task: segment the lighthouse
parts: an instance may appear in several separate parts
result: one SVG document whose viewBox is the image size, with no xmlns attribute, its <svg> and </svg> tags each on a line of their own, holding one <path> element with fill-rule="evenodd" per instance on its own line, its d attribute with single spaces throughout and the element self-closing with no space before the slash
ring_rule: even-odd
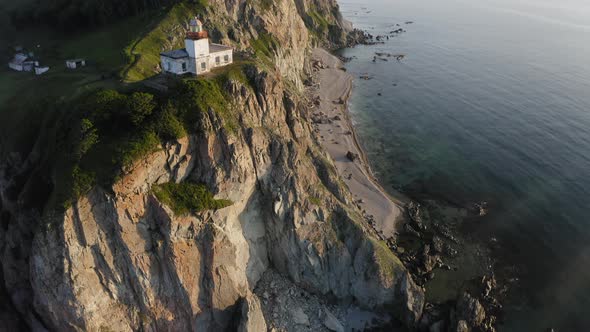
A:
<svg viewBox="0 0 590 332">
<path fill-rule="evenodd" d="M 199 18 L 195 17 L 189 21 L 189 28 L 185 38 L 185 48 L 183 49 L 169 51 L 160 53 L 162 71 L 165 72 L 180 75 L 189 73 L 196 75 L 208 72 L 214 68 L 228 65 L 233 62 L 233 50 L 231 47 L 219 44 L 211 43 L 202 22 Z"/>
<path fill-rule="evenodd" d="M 197 17 L 191 19 L 189 25 L 189 31 L 186 36 L 185 41 L 185 48 L 191 58 L 198 58 L 208 56 L 210 52 L 209 45 L 208 33 L 203 28 L 203 24 Z"/>
</svg>

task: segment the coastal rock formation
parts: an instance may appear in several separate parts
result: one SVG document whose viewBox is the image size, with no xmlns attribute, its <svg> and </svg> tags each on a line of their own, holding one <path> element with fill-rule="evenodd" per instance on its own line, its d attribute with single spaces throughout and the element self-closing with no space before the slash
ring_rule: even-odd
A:
<svg viewBox="0 0 590 332">
<path fill-rule="evenodd" d="M 263 315 L 260 302 L 257 297 L 251 294 L 243 300 L 241 311 L 241 317 L 240 324 L 238 328 L 238 332 L 247 332 L 266 331 L 267 327 L 265 319 Z"/>
<path fill-rule="evenodd" d="M 0 173 L 0 192 L 2 215 L 0 244 L 3 284 L 12 305 L 26 324 L 58 331 L 212 330 L 235 329 L 242 331 L 259 331 L 277 323 L 273 317 L 265 314 L 264 301 L 255 290 L 264 274 L 276 272 L 307 292 L 337 303 L 356 305 L 370 311 L 384 310 L 411 327 L 421 318 L 424 295 L 401 262 L 373 233 L 337 174 L 333 163 L 314 138 L 306 102 L 296 93 L 302 79 L 311 39 L 308 33 L 310 10 L 328 12 L 336 33 L 330 32 L 330 43 L 344 43 L 346 25 L 338 17 L 335 1 L 286 0 L 274 2 L 270 11 L 244 1 L 217 1 L 211 1 L 212 11 L 230 19 L 243 35 L 257 36 L 262 32 L 272 34 L 281 44 L 274 54 L 274 69 L 253 68 L 246 82 L 231 79 L 222 87 L 232 99 L 231 110 L 239 122 L 234 126 L 213 109 L 200 113 L 189 136 L 162 145 L 160 149 L 133 163 L 111 187 L 96 186 L 62 213 L 45 210 L 43 199 L 34 200 L 32 194 L 52 190 L 40 185 L 39 172 L 45 165 L 37 152 L 47 143 L 42 134 L 28 155 L 6 154 Z M 234 204 L 221 210 L 179 215 L 153 195 L 152 185 L 187 180 L 206 185 L 219 198 L 231 200 Z M 338 319 L 325 313 L 323 322 L 328 329 L 339 331 Z M 293 311 L 295 323 L 306 325 L 306 307 Z"/>
<path fill-rule="evenodd" d="M 139 161 L 108 191 L 98 187 L 79 200 L 63 215 L 54 216 L 47 229 L 35 234 L 29 258 L 31 290 L 36 312 L 47 326 L 55 330 L 88 329 L 136 330 L 140 328 L 186 330 L 197 328 L 216 330 L 229 327 L 236 311 L 256 312 L 256 301 L 250 292 L 267 269 L 273 267 L 309 291 L 345 301 L 354 301 L 364 308 L 372 309 L 391 304 L 402 319 L 411 325 L 420 317 L 423 295 L 398 259 L 382 244 L 370 235 L 363 219 L 346 205 L 352 200 L 347 191 L 333 182 L 336 177 L 329 162 L 309 137 L 310 130 L 297 103 L 276 79 L 264 72 L 257 72 L 253 78 L 256 83 L 252 91 L 238 82 L 231 81 L 227 87 L 235 97 L 242 123 L 250 125 L 233 134 L 224 127 L 224 120 L 213 112 L 202 114 L 197 132 L 202 134 L 186 137 Z M 233 201 L 234 205 L 214 212 L 177 216 L 151 193 L 150 188 L 155 183 L 178 182 L 188 178 L 206 184 L 222 197 Z M 262 324 L 259 318 L 252 318 L 253 324 Z M 7 270 L 12 279 L 17 271 Z M 239 307 L 245 300 L 248 310 Z M 308 169 L 323 169 L 318 174 Z"/>
</svg>

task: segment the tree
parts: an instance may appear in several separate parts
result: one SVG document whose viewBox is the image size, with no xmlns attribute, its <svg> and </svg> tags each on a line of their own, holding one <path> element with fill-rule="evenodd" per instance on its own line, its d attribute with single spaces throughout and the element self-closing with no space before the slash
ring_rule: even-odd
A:
<svg viewBox="0 0 590 332">
<path fill-rule="evenodd" d="M 99 140 L 98 132 L 93 123 L 88 119 L 85 118 L 81 120 L 78 133 L 78 142 L 76 148 L 74 152 L 75 156 L 78 160 L 92 148 Z"/>
<path fill-rule="evenodd" d="M 123 111 L 127 105 L 127 96 L 115 90 L 110 89 L 98 91 L 88 99 L 83 108 L 88 111 L 89 114 L 92 114 L 92 118 L 96 121 L 99 126 L 101 122 L 109 122 L 118 116 L 118 114 Z"/>
<path fill-rule="evenodd" d="M 168 140 L 177 139 L 183 137 L 187 135 L 186 131 L 181 121 L 177 117 L 177 111 L 169 101 L 166 105 L 164 105 L 154 124 L 157 133 L 161 139 Z"/>
<path fill-rule="evenodd" d="M 145 118 L 151 115 L 156 106 L 156 104 L 154 100 L 154 96 L 148 93 L 138 92 L 134 92 L 127 100 L 127 112 L 129 119 L 131 123 L 137 126 L 141 124 Z"/>
</svg>

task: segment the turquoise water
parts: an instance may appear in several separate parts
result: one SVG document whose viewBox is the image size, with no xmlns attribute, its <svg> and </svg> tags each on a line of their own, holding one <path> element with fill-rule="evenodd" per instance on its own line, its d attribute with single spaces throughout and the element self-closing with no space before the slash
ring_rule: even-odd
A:
<svg viewBox="0 0 590 332">
<path fill-rule="evenodd" d="M 376 0 L 354 1 L 342 0 L 340 4 L 343 15 L 358 27 L 377 35 L 397 29 L 396 22 L 408 31 L 381 44 L 343 50 L 343 56 L 354 57 L 346 69 L 357 78 L 351 102 L 352 116 L 373 167 L 386 189 L 398 189 L 416 195 L 428 195 L 461 205 L 482 201 L 488 202 L 491 213 L 478 221 L 471 231 L 484 242 L 496 237 L 502 247 L 498 254 L 503 261 L 516 267 L 520 280 L 507 307 L 507 315 L 500 331 L 541 331 L 549 326 L 564 331 L 590 331 L 590 182 L 590 1 L 504 0 L 463 1 L 453 0 Z M 372 61 L 376 51 L 404 55 L 404 60 Z M 362 75 L 372 76 L 370 80 L 357 79 Z"/>
</svg>

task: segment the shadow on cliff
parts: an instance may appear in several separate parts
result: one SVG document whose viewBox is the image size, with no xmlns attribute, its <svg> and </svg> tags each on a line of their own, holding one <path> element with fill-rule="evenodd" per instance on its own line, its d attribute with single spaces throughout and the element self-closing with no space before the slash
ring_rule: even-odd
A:
<svg viewBox="0 0 590 332">
<path fill-rule="evenodd" d="M 92 212 L 97 225 L 107 238 L 106 242 L 114 258 L 114 272 L 106 268 L 104 276 L 116 285 L 117 298 L 123 299 L 124 304 L 132 308 L 139 308 L 139 317 L 141 324 L 150 325 L 152 320 L 156 329 L 164 329 L 169 328 L 171 323 L 176 329 L 189 330 L 191 326 L 188 296 L 170 260 L 172 254 L 169 245 L 169 237 L 163 242 L 163 247 L 158 247 L 150 234 L 149 219 L 145 214 L 135 225 L 135 230 L 146 243 L 145 252 L 132 253 L 123 236 L 124 232 L 122 223 L 126 222 L 133 227 L 133 220 L 121 220 L 113 204 L 105 200 L 106 196 L 95 193 L 88 196 L 93 207 Z M 182 321 L 179 325 L 180 314 L 172 321 L 156 317 L 150 317 L 154 309 L 145 294 L 154 294 L 156 303 L 163 306 L 169 311 L 176 314 L 182 312 Z M 92 251 L 96 266 L 107 266 L 104 256 L 96 244 Z M 141 262 L 142 255 L 148 258 L 147 271 L 141 269 L 137 264 Z M 141 282 L 140 276 L 149 281 L 149 285 Z M 164 225 L 153 225 L 156 231 Z M 173 289 L 171 293 L 166 293 L 166 289 Z M 135 317 L 128 317 L 131 322 Z M 158 223 L 157 218 L 152 223 Z M 117 274 L 122 280 L 117 280 Z M 110 218 L 104 216 L 114 216 Z"/>
<path fill-rule="evenodd" d="M 268 247 L 265 220 L 269 219 L 260 212 L 269 210 L 260 208 L 264 198 L 257 188 L 248 199 L 244 209 L 237 217 L 241 227 L 243 237 L 248 243 L 249 256 L 246 268 L 246 273 L 250 289 L 254 288 L 264 272 L 269 268 L 270 260 L 268 256 Z"/>
</svg>

